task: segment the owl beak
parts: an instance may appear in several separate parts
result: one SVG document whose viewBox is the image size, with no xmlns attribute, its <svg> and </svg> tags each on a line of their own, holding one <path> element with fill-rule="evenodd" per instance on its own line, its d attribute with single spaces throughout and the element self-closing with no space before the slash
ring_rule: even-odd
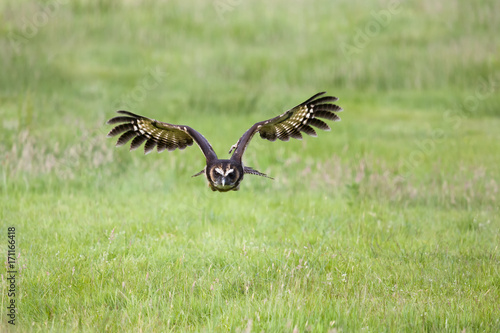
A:
<svg viewBox="0 0 500 333">
<path fill-rule="evenodd" d="M 222 180 L 222 186 L 225 186 L 225 177 L 223 177 Z"/>
</svg>

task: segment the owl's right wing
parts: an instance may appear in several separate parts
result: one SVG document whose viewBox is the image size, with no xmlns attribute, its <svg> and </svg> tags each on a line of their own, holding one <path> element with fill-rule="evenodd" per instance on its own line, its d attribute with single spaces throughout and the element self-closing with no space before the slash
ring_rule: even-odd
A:
<svg viewBox="0 0 500 333">
<path fill-rule="evenodd" d="M 338 100 L 338 98 L 331 96 L 327 96 L 319 97 L 326 93 L 322 92 L 316 94 L 307 100 L 282 114 L 274 118 L 256 123 L 248 130 L 243 135 L 231 149 L 229 153 L 234 152 L 231 158 L 240 161 L 245 150 L 253 136 L 258 132 L 262 138 L 271 141 L 278 139 L 283 141 L 287 141 L 291 138 L 302 139 L 301 131 L 312 136 L 317 136 L 315 129 L 311 126 L 324 130 L 330 130 L 330 126 L 318 118 L 335 121 L 339 121 L 340 117 L 335 113 L 343 110 L 337 105 L 330 103 Z"/>
<path fill-rule="evenodd" d="M 126 116 L 119 116 L 109 119 L 107 124 L 119 124 L 110 131 L 107 136 L 112 137 L 121 134 L 115 146 L 122 146 L 132 139 L 130 150 L 137 149 L 141 144 L 145 142 L 144 149 L 145 154 L 149 154 L 156 146 L 159 153 L 165 150 L 172 151 L 178 148 L 182 150 L 196 142 L 205 156 L 207 161 L 217 159 L 217 157 L 212 147 L 206 138 L 198 132 L 189 126 L 169 124 L 145 117 L 126 111 L 121 110 L 116 112 Z"/>
</svg>

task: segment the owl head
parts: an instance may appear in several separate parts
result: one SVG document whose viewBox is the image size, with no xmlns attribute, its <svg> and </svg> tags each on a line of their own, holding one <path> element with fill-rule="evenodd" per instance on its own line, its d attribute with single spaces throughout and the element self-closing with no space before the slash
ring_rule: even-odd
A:
<svg viewBox="0 0 500 333">
<path fill-rule="evenodd" d="M 224 192 L 234 190 L 239 190 L 239 185 L 243 177 L 244 172 L 241 164 L 235 162 L 230 160 L 218 160 L 217 163 L 212 164 L 207 166 L 207 170 L 206 175 L 209 181 L 209 185 L 213 191 L 217 191 Z"/>
</svg>

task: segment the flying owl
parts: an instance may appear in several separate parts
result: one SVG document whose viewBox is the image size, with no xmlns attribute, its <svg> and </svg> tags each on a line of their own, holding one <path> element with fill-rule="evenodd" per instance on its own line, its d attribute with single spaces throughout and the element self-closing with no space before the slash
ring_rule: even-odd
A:
<svg viewBox="0 0 500 333">
<path fill-rule="evenodd" d="M 323 96 L 325 92 L 316 94 L 304 102 L 274 118 L 256 123 L 245 132 L 235 145 L 231 147 L 229 153 L 234 152 L 229 159 L 219 159 L 208 140 L 197 131 L 188 126 L 169 124 L 121 110 L 116 112 L 124 115 L 111 118 L 106 124 L 119 124 L 110 131 L 107 136 L 111 137 L 121 134 L 115 146 L 122 146 L 132 139 L 130 150 L 135 150 L 145 142 L 144 149 L 146 155 L 156 147 L 159 153 L 165 150 L 172 151 L 178 148 L 182 150 L 196 142 L 206 158 L 206 165 L 203 170 L 193 176 L 193 177 L 205 174 L 210 188 L 214 191 L 226 192 L 239 190 L 240 184 L 246 174 L 261 176 L 271 178 L 265 174 L 243 164 L 242 157 L 252 137 L 258 132 L 261 138 L 271 141 L 280 140 L 287 141 L 291 138 L 302 139 L 301 131 L 312 136 L 318 136 L 312 126 L 324 130 L 330 130 L 330 126 L 318 118 L 336 121 L 341 120 L 336 113 L 342 111 L 342 108 L 332 103 L 339 99 L 332 96 Z"/>
</svg>

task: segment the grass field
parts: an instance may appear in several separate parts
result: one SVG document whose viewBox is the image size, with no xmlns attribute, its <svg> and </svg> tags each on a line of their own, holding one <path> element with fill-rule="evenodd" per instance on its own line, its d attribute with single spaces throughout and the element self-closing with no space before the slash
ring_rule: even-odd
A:
<svg viewBox="0 0 500 333">
<path fill-rule="evenodd" d="M 500 3 L 496 0 L 395 2 L 377 1 L 160 1 L 52 0 L 43 2 L 2 1 L 0 27 L 0 159 L 0 245 L 5 269 L 1 273 L 0 331 L 39 332 L 225 332 L 500 332 L 500 234 L 499 201 L 500 171 Z M 170 123 L 190 125 L 209 138 L 220 158 L 253 123 L 276 116 L 322 90 L 340 98 L 342 122 L 332 124 L 332 131 L 290 142 L 270 142 L 254 137 L 243 161 L 276 179 L 246 176 L 239 192 L 213 193 L 202 177 L 189 177 L 203 168 L 204 158 L 197 148 L 145 155 L 114 147 L 115 140 L 107 139 L 107 120 L 122 108 Z M 16 253 L 16 296 L 8 297 L 8 227 L 15 227 Z M 9 324 L 8 306 L 13 298 L 16 305 L 15 327 Z"/>
</svg>

